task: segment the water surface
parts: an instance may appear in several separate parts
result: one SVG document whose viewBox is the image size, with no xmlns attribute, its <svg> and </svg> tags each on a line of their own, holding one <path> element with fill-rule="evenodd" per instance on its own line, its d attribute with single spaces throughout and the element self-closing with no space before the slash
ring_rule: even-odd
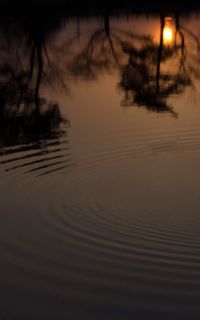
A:
<svg viewBox="0 0 200 320">
<path fill-rule="evenodd" d="M 180 16 L 125 16 L 112 17 L 107 15 L 97 18 L 69 18 L 65 20 L 33 23 L 27 19 L 0 26 L 0 44 L 0 191 L 1 195 L 0 214 L 0 287 L 1 292 L 0 311 L 2 319 L 93 319 L 118 320 L 131 319 L 199 319 L 200 263 L 200 234 L 199 199 L 200 127 L 199 88 L 200 62 L 200 21 L 198 15 Z"/>
</svg>

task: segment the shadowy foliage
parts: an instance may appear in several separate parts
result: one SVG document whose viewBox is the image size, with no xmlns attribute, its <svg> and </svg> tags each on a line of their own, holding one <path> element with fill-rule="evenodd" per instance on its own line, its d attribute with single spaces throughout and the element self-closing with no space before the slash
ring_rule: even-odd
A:
<svg viewBox="0 0 200 320">
<path fill-rule="evenodd" d="M 182 93 L 187 86 L 192 86 L 192 77 L 191 73 L 192 63 L 188 68 L 188 63 L 186 38 L 191 37 L 196 44 L 198 55 L 199 47 L 198 39 L 192 32 L 180 26 L 179 18 L 176 14 L 173 21 L 175 32 L 174 42 L 169 45 L 164 43 L 163 35 L 166 22 L 164 14 L 160 14 L 160 38 L 157 44 L 150 35 L 143 35 L 134 33 L 134 30 L 126 31 L 111 27 L 109 14 L 104 14 L 103 27 L 94 31 L 82 50 L 75 57 L 69 65 L 69 70 L 75 77 L 79 77 L 86 80 L 95 80 L 104 72 L 108 73 L 113 70 L 118 70 L 121 78 L 119 85 L 120 90 L 124 92 L 124 98 L 122 102 L 122 106 L 136 105 L 145 107 L 149 110 L 159 112 L 168 112 L 175 116 L 177 116 L 173 109 L 168 103 L 168 97 Z"/>
<path fill-rule="evenodd" d="M 52 74 L 51 67 L 51 62 L 48 56 L 48 51 L 46 47 L 46 41 L 49 35 L 56 26 L 49 25 L 33 23 L 25 19 L 19 24 L 9 25 L 1 29 L 1 43 L 0 54 L 1 58 L 0 67 L 0 139 L 1 155 L 11 154 L 15 157 L 15 152 L 39 150 L 44 150 L 35 154 L 31 154 L 32 160 L 21 165 L 14 167 L 8 170 L 24 167 L 29 167 L 29 172 L 42 170 L 47 173 L 55 171 L 66 166 L 67 159 L 63 153 L 58 155 L 59 147 L 49 150 L 48 147 L 58 146 L 62 143 L 58 140 L 66 134 L 66 125 L 70 123 L 61 115 L 60 108 L 57 102 L 47 100 L 42 94 L 41 88 L 43 83 L 49 83 L 53 80 L 48 76 Z M 31 156 L 20 156 L 20 159 L 29 159 Z M 12 158 L 0 163 L 12 163 Z M 8 149 L 17 145 L 21 146 L 16 149 Z M 45 154 L 51 154 L 51 157 L 46 157 Z M 41 158 L 33 161 L 36 156 Z M 32 169 L 28 166 L 37 166 Z M 14 27 L 15 29 L 15 36 L 13 37 Z M 56 72 L 54 67 L 54 73 Z"/>
<path fill-rule="evenodd" d="M 58 104 L 55 102 L 48 102 L 40 93 L 42 83 L 47 76 L 46 72 L 47 64 L 50 69 L 50 64 L 46 47 L 46 40 L 51 29 L 49 25 L 48 30 L 45 25 L 35 24 L 23 20 L 23 24 L 18 29 L 18 35 L 12 40 L 13 34 L 13 30 L 7 30 L 6 34 L 2 33 L 7 38 L 1 49 L 0 80 L 0 120 L 1 140 L 4 139 L 4 144 L 25 143 L 31 142 L 42 139 L 47 139 L 60 136 L 58 134 L 60 124 L 65 122 L 60 113 Z"/>
</svg>

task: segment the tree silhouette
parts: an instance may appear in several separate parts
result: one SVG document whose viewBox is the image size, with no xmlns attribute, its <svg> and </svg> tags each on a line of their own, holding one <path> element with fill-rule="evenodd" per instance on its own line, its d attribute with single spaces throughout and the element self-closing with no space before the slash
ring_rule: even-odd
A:
<svg viewBox="0 0 200 320">
<path fill-rule="evenodd" d="M 124 51 L 129 57 L 128 63 L 122 68 L 121 79 L 119 86 L 125 93 L 124 99 L 122 105 L 127 106 L 135 104 L 139 106 L 144 106 L 149 110 L 160 112 L 168 112 L 175 116 L 176 115 L 171 106 L 168 105 L 167 100 L 168 97 L 174 94 L 180 94 L 185 88 L 187 86 L 191 85 L 192 81 L 190 76 L 185 67 L 185 45 L 184 38 L 176 23 L 176 35 L 179 34 L 181 39 L 181 43 L 177 43 L 177 37 L 173 46 L 164 44 L 163 34 L 165 25 L 165 19 L 164 15 L 160 15 L 160 37 L 159 44 L 154 43 L 153 41 L 143 42 L 139 49 L 132 44 L 126 44 L 124 47 Z M 176 57 L 178 54 L 179 66 L 175 62 L 171 69 L 166 67 L 169 62 L 176 61 Z"/>
<path fill-rule="evenodd" d="M 0 139 L 1 155 L 12 153 L 12 149 L 7 149 L 17 145 L 22 146 L 15 150 L 46 150 L 44 154 L 51 153 L 51 158 L 37 160 L 38 163 L 51 160 L 51 164 L 45 163 L 37 169 L 47 169 L 47 167 L 55 165 L 57 171 L 59 163 L 63 166 L 66 161 L 63 155 L 57 155 L 58 148 L 54 150 L 55 156 L 48 150 L 48 146 L 53 145 L 55 146 L 61 144 L 60 138 L 66 135 L 66 127 L 69 123 L 61 114 L 59 106 L 57 102 L 49 101 L 41 95 L 40 90 L 43 80 L 48 78 L 47 67 L 51 67 L 46 46 L 46 39 L 50 30 L 47 30 L 39 25 L 26 24 L 25 33 L 21 32 L 16 36 L 18 48 L 10 53 L 9 42 L 3 45 L 3 40 L 0 50 L 0 54 L 5 58 L 1 61 L 0 68 Z M 10 36 L 6 34 L 6 40 Z M 36 164 L 34 160 L 30 164 Z M 52 161 L 57 158 L 57 161 Z"/>
<path fill-rule="evenodd" d="M 69 65 L 70 72 L 76 77 L 80 77 L 86 80 L 95 80 L 103 71 L 108 72 L 120 67 L 120 61 L 122 57 L 122 49 L 121 42 L 122 40 L 119 35 L 119 31 L 117 29 L 111 28 L 110 23 L 110 16 L 108 12 L 105 12 L 103 19 L 103 27 L 95 30 L 81 51 L 73 60 Z"/>
<path fill-rule="evenodd" d="M 121 78 L 119 87 L 124 93 L 123 106 L 136 105 L 145 107 L 149 110 L 159 112 L 168 112 L 175 116 L 177 116 L 173 109 L 168 103 L 168 97 L 182 93 L 187 86 L 192 86 L 193 80 L 190 73 L 193 64 L 188 65 L 188 58 L 185 38 L 191 37 L 196 44 L 197 51 L 199 51 L 199 43 L 197 37 L 189 30 L 180 25 L 178 16 L 174 16 L 174 27 L 175 31 L 174 44 L 167 45 L 164 41 L 163 33 L 167 22 L 164 14 L 160 14 L 160 36 L 159 43 L 155 42 L 151 36 L 134 33 L 134 31 L 126 31 L 111 27 L 110 20 L 110 16 L 107 11 L 103 18 L 103 27 L 95 30 L 82 49 L 69 64 L 69 71 L 76 77 L 86 80 L 95 80 L 104 72 L 109 72 L 112 70 L 118 70 Z"/>
</svg>

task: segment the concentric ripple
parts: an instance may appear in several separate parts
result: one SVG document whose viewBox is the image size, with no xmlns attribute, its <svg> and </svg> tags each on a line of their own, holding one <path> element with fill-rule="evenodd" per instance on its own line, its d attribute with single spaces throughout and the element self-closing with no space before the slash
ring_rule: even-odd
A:
<svg viewBox="0 0 200 320">
<path fill-rule="evenodd" d="M 187 164 L 193 157 L 193 153 L 185 151 L 194 151 L 198 161 L 197 150 L 200 140 L 200 133 L 196 130 L 189 132 L 162 132 L 158 135 L 144 134 L 137 138 L 126 135 L 107 137 L 107 144 L 112 144 L 113 149 L 91 149 L 91 153 L 79 153 L 79 158 L 72 155 L 66 138 L 46 142 L 45 148 L 39 149 L 35 145 L 15 147 L 5 150 L 1 156 L 2 178 L 8 182 L 8 175 L 12 178 L 21 177 L 25 174 L 43 176 L 71 165 L 73 157 L 78 164 L 67 174 L 47 180 L 39 179 L 36 188 L 30 186 L 32 179 L 18 189 L 11 187 L 9 197 L 2 198 L 1 209 L 2 214 L 0 239 L 1 247 L 1 286 L 5 292 L 2 301 L 2 312 L 10 319 L 82 319 L 80 318 L 115 320 L 140 318 L 139 319 L 198 319 L 199 311 L 200 267 L 200 216 L 194 209 L 199 203 L 196 187 L 189 184 L 198 174 Z M 181 195 L 185 197 L 177 197 L 177 186 Z M 190 191 L 190 199 L 187 201 L 186 193 Z M 10 299 L 12 303 L 12 310 L 8 308 Z M 174 167 L 176 175 L 170 172 Z M 187 176 L 183 175 L 187 169 Z M 186 186 L 185 179 L 189 179 Z"/>
<path fill-rule="evenodd" d="M 200 287 L 200 252 L 199 217 L 193 213 L 177 223 L 177 213 L 166 216 L 168 210 L 163 207 L 163 212 L 159 212 L 153 203 L 149 206 L 137 201 L 137 194 L 133 197 L 132 192 L 125 187 L 123 194 L 119 188 L 120 174 L 102 178 L 97 173 L 97 169 L 87 171 L 85 167 L 81 180 L 78 179 L 80 172 L 75 170 L 67 175 L 67 180 L 59 181 L 60 189 L 56 192 L 57 185 L 48 185 L 48 196 L 43 193 L 44 183 L 38 184 L 38 190 L 32 193 L 26 192 L 26 203 L 18 203 L 17 225 L 9 222 L 15 217 L 14 212 L 4 215 L 2 232 L 0 238 L 2 250 L 0 261 L 4 270 L 5 278 L 0 280 L 5 292 L 5 298 L 8 294 L 14 302 L 12 312 L 5 305 L 3 309 L 11 319 L 19 318 L 24 319 L 32 312 L 32 319 L 42 316 L 46 319 L 64 319 L 71 316 L 79 320 L 83 315 L 89 319 L 99 319 L 103 317 L 107 319 L 121 319 L 123 312 L 128 320 L 138 316 L 142 319 L 146 319 L 150 316 L 159 319 L 164 312 L 164 319 L 188 318 L 197 319 L 199 312 L 199 301 L 198 294 Z M 128 180 L 127 172 L 123 172 L 124 180 Z M 173 210 L 174 203 L 170 200 L 169 207 Z M 114 194 L 115 201 L 111 200 Z M 107 166 L 111 168 L 108 161 Z"/>
<path fill-rule="evenodd" d="M 11 173 L 16 172 L 21 175 L 26 174 L 33 174 L 37 176 L 42 176 L 68 168 L 74 165 L 73 162 L 68 140 L 63 138 L 64 139 L 57 139 L 46 141 L 39 141 L 35 144 L 31 144 L 14 147 L 6 148 L 0 152 L 1 155 L 0 160 L 0 166 L 3 172 Z"/>
<path fill-rule="evenodd" d="M 200 149 L 200 133 L 198 129 L 194 130 L 190 130 L 185 131 L 181 130 L 167 131 L 161 131 L 145 132 L 138 137 L 130 136 L 123 132 L 121 135 L 111 136 L 105 136 L 105 146 L 101 150 L 97 150 L 91 154 L 81 153 L 79 155 L 81 158 L 81 164 L 84 164 L 88 166 L 96 166 L 100 163 L 110 161 L 114 161 L 120 159 L 129 157 L 133 159 L 136 158 L 154 156 L 164 153 L 172 153 L 195 152 Z"/>
</svg>

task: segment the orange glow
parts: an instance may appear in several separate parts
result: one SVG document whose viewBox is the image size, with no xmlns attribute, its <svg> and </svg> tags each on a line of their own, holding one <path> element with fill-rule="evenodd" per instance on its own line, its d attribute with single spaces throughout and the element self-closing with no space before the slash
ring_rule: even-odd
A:
<svg viewBox="0 0 200 320">
<path fill-rule="evenodd" d="M 163 32 L 164 44 L 168 44 L 168 45 L 172 43 L 173 39 L 173 29 L 169 26 L 165 26 Z"/>
</svg>

